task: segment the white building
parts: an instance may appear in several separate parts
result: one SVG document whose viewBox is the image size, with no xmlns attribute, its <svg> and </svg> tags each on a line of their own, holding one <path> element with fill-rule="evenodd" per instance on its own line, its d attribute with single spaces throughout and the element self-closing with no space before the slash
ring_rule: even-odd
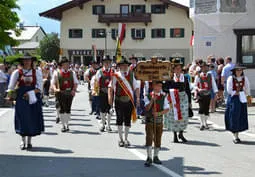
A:
<svg viewBox="0 0 255 177">
<path fill-rule="evenodd" d="M 189 8 L 180 4 L 167 0 L 117 0 L 106 1 L 107 0 L 74 0 L 49 10 L 40 14 L 42 16 L 61 21 L 60 45 L 63 50 L 63 54 L 71 58 L 76 63 L 85 63 L 87 64 L 92 54 L 92 45 L 96 45 L 98 55 L 102 57 L 105 53 L 114 57 L 116 46 L 116 39 L 118 23 L 126 23 L 126 31 L 125 38 L 122 45 L 122 51 L 123 55 L 128 57 L 133 54 L 139 57 L 147 57 L 157 54 L 167 59 L 178 56 L 183 58 L 186 63 L 191 61 L 191 55 L 190 39 L 192 35 L 192 31 L 193 27 L 192 22 L 189 17 Z"/>
<path fill-rule="evenodd" d="M 255 65 L 255 0 L 191 0 L 191 6 L 190 15 L 194 22 L 195 39 L 194 40 L 194 57 L 206 59 L 207 56 L 212 54 L 216 56 L 226 57 L 230 55 L 235 63 L 239 63 L 243 65 L 248 68 L 245 72 L 251 81 L 251 87 L 254 95 L 255 87 L 255 78 L 253 77 Z"/>
<path fill-rule="evenodd" d="M 20 27 L 21 33 L 19 36 L 16 36 L 15 32 L 11 31 L 11 30 L 7 32 L 10 32 L 10 37 L 20 42 L 19 46 L 17 46 L 13 47 L 14 51 L 15 51 L 19 53 L 23 53 L 28 52 L 32 53 L 36 51 L 39 47 L 39 44 L 42 39 L 46 36 L 46 34 L 42 27 L 38 26 L 23 26 L 21 23 Z"/>
</svg>

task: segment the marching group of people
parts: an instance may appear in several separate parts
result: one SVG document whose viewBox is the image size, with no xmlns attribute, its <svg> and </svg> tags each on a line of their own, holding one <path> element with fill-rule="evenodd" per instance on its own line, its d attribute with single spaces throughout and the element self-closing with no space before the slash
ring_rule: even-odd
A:
<svg viewBox="0 0 255 177">
<path fill-rule="evenodd" d="M 86 71 L 84 66 L 70 65 L 70 61 L 66 57 L 62 57 L 57 64 L 51 64 L 42 62 L 37 68 L 34 63 L 36 58 L 26 53 L 20 60 L 20 66 L 11 74 L 7 92 L 8 99 L 15 102 L 15 132 L 21 136 L 22 143 L 19 147 L 23 150 L 32 148 L 31 140 L 33 136 L 40 135 L 44 130 L 44 126 L 42 105 L 48 106 L 48 102 L 50 90 L 54 92 L 56 101 L 57 123 L 61 122 L 62 126 L 61 132 L 68 132 L 70 128 L 68 123 L 71 119 L 71 106 L 79 84 L 88 83 L 89 100 L 91 108 L 90 115 L 94 114 L 100 120 L 99 131 L 112 132 L 111 119 L 113 109 L 116 113 L 116 122 L 119 139 L 118 145 L 121 147 L 130 147 L 130 142 L 128 136 L 132 121 L 135 122 L 138 117 L 142 118 L 145 123 L 147 158 L 144 166 L 149 167 L 152 163 L 161 164 L 158 155 L 161 145 L 161 139 L 164 127 L 173 133 L 173 142 L 177 143 L 181 141 L 184 143 L 188 141 L 184 136 L 184 130 L 188 127 L 189 118 L 193 116 L 192 105 L 192 93 L 194 94 L 194 98 L 199 105 L 199 112 L 201 125 L 199 130 L 203 131 L 209 128 L 207 122 L 210 113 L 215 111 L 215 103 L 219 99 L 223 100 L 226 99 L 226 106 L 225 119 L 226 129 L 232 132 L 234 137 L 234 143 L 241 143 L 238 133 L 248 129 L 248 123 L 247 104 L 251 102 L 249 80 L 244 74 L 244 67 L 237 65 L 231 64 L 231 58 L 227 57 L 227 63 L 224 67 L 224 59 L 218 59 L 217 61 L 211 56 L 208 61 L 198 60 L 191 65 L 184 66 L 183 62 L 180 58 L 176 58 L 171 61 L 172 68 L 172 72 L 169 72 L 169 80 L 163 81 L 140 81 L 135 78 L 135 68 L 139 59 L 133 56 L 128 59 L 124 57 L 116 63 L 113 63 L 113 59 L 106 55 L 99 64 L 97 61 L 92 61 L 90 66 Z M 152 56 L 150 60 L 156 62 L 160 59 L 156 56 Z M 152 146 L 154 143 L 154 152 L 152 156 Z"/>
</svg>

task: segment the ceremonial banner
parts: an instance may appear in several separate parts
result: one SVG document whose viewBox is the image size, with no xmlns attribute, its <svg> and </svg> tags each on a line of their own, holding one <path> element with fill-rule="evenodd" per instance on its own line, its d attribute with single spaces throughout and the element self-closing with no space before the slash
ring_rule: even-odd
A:
<svg viewBox="0 0 255 177">
<path fill-rule="evenodd" d="M 119 23 L 118 34 L 117 40 L 116 55 L 115 54 L 116 58 L 116 61 L 117 63 L 120 62 L 120 61 L 122 57 L 121 49 L 121 45 L 124 39 L 125 30 L 126 28 L 126 24 Z"/>
<path fill-rule="evenodd" d="M 176 89 L 171 89 L 169 90 L 170 94 L 170 100 L 169 100 L 172 105 L 174 114 L 174 119 L 177 120 L 182 120 L 182 116 L 181 111 L 180 104 L 179 91 Z"/>
</svg>

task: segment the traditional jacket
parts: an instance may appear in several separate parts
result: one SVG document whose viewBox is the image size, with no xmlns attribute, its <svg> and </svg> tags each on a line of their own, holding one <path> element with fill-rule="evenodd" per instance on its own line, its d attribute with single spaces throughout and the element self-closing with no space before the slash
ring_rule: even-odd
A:
<svg viewBox="0 0 255 177">
<path fill-rule="evenodd" d="M 63 72 L 61 69 L 58 73 L 59 85 L 60 90 L 72 90 L 74 85 L 73 72 L 71 71 Z"/>
<path fill-rule="evenodd" d="M 118 82 L 116 82 L 116 89 L 115 94 L 117 97 L 120 96 L 127 96 L 126 92 L 125 92 L 121 86 L 120 86 Z M 129 83 L 132 88 L 133 85 L 133 76 L 134 78 L 133 72 L 129 71 L 128 71 L 126 75 L 125 73 L 125 77 L 126 79 Z"/>
<path fill-rule="evenodd" d="M 105 70 L 105 68 L 100 69 L 97 73 L 96 78 L 99 82 L 100 91 L 106 93 L 107 93 L 109 82 L 110 84 L 111 76 L 111 71 L 112 73 L 111 69 L 108 69 L 108 71 Z"/>
</svg>

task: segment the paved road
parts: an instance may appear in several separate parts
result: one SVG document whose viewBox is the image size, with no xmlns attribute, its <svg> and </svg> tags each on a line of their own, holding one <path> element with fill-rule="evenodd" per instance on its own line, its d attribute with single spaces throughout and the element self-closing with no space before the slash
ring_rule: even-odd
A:
<svg viewBox="0 0 255 177">
<path fill-rule="evenodd" d="M 0 109 L 0 177 L 138 177 L 142 176 L 151 177 L 198 177 L 202 176 L 219 177 L 250 177 L 254 176 L 255 172 L 254 166 L 255 162 L 255 135 L 253 130 L 247 131 L 240 136 L 244 143 L 239 145 L 232 144 L 232 135 L 224 130 L 223 111 L 212 115 L 210 119 L 212 122 L 210 130 L 201 132 L 199 129 L 199 123 L 197 115 L 191 120 L 185 135 L 189 141 L 187 144 L 176 144 L 172 143 L 172 133 L 165 131 L 163 137 L 163 141 L 162 150 L 159 155 L 163 162 L 163 166 L 154 166 L 151 168 L 145 168 L 143 164 L 146 157 L 146 151 L 144 147 L 145 140 L 144 125 L 139 121 L 132 126 L 129 139 L 133 145 L 129 148 L 119 148 L 117 144 L 118 140 L 117 128 L 113 126 L 113 133 L 100 133 L 98 130 L 98 123 L 94 116 L 89 116 L 88 97 L 85 86 L 79 86 L 79 92 L 74 101 L 72 112 L 72 119 L 69 133 L 61 133 L 61 124 L 55 124 L 55 111 L 53 105 L 44 109 L 44 113 L 46 129 L 44 134 L 33 139 L 33 151 L 19 151 L 20 137 L 14 133 L 13 122 L 13 109 Z M 249 108 L 250 118 L 250 128 L 254 130 L 255 108 Z M 115 121 L 115 117 L 113 117 L 113 124 Z"/>
</svg>

